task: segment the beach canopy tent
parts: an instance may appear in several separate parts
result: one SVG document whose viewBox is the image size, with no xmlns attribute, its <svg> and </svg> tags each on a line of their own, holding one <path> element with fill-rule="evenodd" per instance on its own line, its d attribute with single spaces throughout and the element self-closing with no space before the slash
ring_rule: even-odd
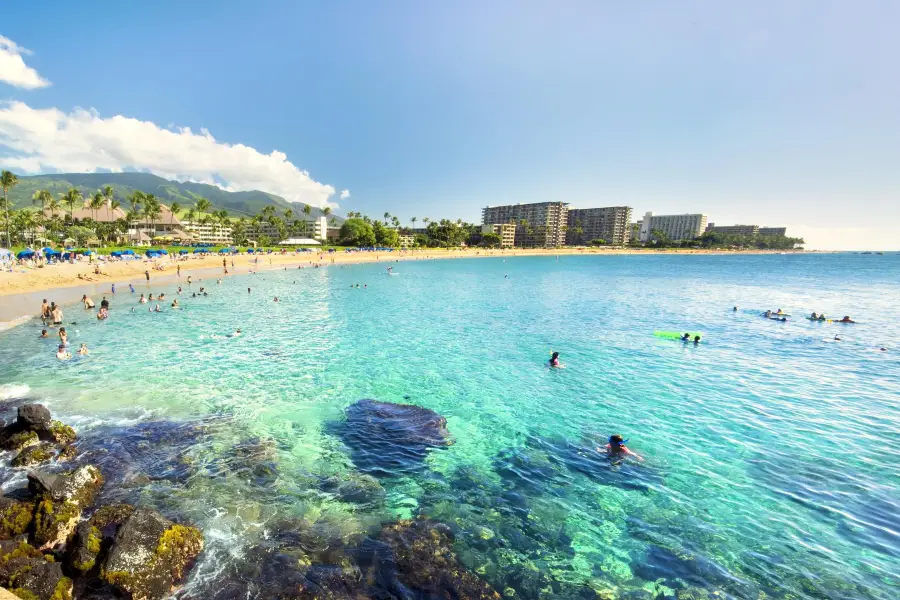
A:
<svg viewBox="0 0 900 600">
<path fill-rule="evenodd" d="M 61 252 L 49 248 L 45 248 L 47 249 L 44 249 L 44 255 L 47 257 L 60 256 Z"/>
<path fill-rule="evenodd" d="M 18 259 L 25 259 L 33 257 L 35 253 L 34 250 L 28 249 L 26 249 L 21 251 L 16 255 Z"/>
<path fill-rule="evenodd" d="M 219 254 L 230 254 L 235 250 L 227 248 L 223 248 L 219 250 Z"/>
<path fill-rule="evenodd" d="M 201 253 L 205 253 L 205 249 L 200 248 L 196 248 L 193 253 L 196 254 Z"/>
<path fill-rule="evenodd" d="M 248 248 L 247 251 L 248 254 L 252 254 L 256 252 L 255 251 L 253 248 Z"/>
<path fill-rule="evenodd" d="M 183 255 L 185 254 L 189 254 L 189 251 L 184 249 L 183 249 L 179 251 L 179 254 Z"/>
<path fill-rule="evenodd" d="M 85 250 L 84 252 L 83 250 L 83 255 L 88 256 L 92 255 L 94 252 L 91 250 Z"/>
</svg>

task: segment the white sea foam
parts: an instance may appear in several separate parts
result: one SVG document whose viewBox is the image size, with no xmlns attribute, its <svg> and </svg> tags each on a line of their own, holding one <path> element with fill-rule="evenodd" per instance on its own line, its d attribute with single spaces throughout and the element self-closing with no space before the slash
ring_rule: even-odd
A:
<svg viewBox="0 0 900 600">
<path fill-rule="evenodd" d="M 12 398 L 20 398 L 27 395 L 31 388 L 26 384 L 4 384 L 0 386 L 0 401 Z"/>
</svg>

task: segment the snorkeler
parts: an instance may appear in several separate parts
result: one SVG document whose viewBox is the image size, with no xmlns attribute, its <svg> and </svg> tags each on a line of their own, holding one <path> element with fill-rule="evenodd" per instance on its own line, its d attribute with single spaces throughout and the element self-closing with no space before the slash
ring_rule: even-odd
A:
<svg viewBox="0 0 900 600">
<path fill-rule="evenodd" d="M 632 451 L 624 445 L 629 441 L 624 439 L 620 434 L 614 434 L 608 438 L 608 442 L 605 448 L 607 455 L 611 458 L 631 456 L 640 461 L 645 460 L 641 456 Z"/>
<path fill-rule="evenodd" d="M 700 335 L 696 335 L 693 341 L 695 345 L 699 345 L 700 341 L 701 341 L 701 337 Z"/>
</svg>

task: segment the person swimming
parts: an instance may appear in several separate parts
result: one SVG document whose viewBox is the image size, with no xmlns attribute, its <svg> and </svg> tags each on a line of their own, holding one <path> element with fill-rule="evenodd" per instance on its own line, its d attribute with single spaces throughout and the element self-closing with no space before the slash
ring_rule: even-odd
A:
<svg viewBox="0 0 900 600">
<path fill-rule="evenodd" d="M 850 318 L 852 317 L 848 316 L 844 316 L 841 320 L 837 321 L 840 323 L 854 323 L 856 322 Z"/>
<path fill-rule="evenodd" d="M 139 303 L 144 304 L 142 303 L 147 303 L 148 300 L 147 299 L 143 293 L 140 295 L 139 302 Z"/>
<path fill-rule="evenodd" d="M 67 360 L 71 358 L 71 354 L 66 350 L 66 346 L 64 344 L 60 344 L 57 351 L 56 356 L 59 360 Z"/>
<path fill-rule="evenodd" d="M 41 335 L 38 337 L 43 338 L 47 338 L 49 337 L 48 332 L 46 329 L 42 329 Z"/>
<path fill-rule="evenodd" d="M 162 310 L 159 304 L 156 304 L 154 311 L 155 312 L 162 312 Z"/>
<path fill-rule="evenodd" d="M 241 334 L 241 329 L 239 328 L 233 333 L 228 335 L 227 337 L 239 337 Z"/>
<path fill-rule="evenodd" d="M 701 340 L 701 336 L 700 335 L 696 335 L 693 341 L 695 345 L 697 345 L 699 344 Z"/>
<path fill-rule="evenodd" d="M 682 337 L 681 338 L 682 341 L 690 341 L 691 337 L 689 333 L 684 333 Z"/>
<path fill-rule="evenodd" d="M 151 302 L 155 301 L 154 300 L 153 294 L 151 293 L 150 292 L 148 299 Z"/>
<path fill-rule="evenodd" d="M 86 343 L 82 343 L 79 349 L 78 350 L 78 354 L 81 355 L 89 355 L 89 351 Z"/>
<path fill-rule="evenodd" d="M 176 297 L 176 299 L 172 301 L 171 307 L 176 309 L 180 308 Z"/>
<path fill-rule="evenodd" d="M 810 316 L 810 320 L 817 320 L 819 319 L 819 315 L 814 311 L 813 311 Z"/>
<path fill-rule="evenodd" d="M 733 312 L 737 312 L 738 311 L 738 307 L 736 306 L 733 307 Z"/>
<path fill-rule="evenodd" d="M 641 456 L 630 450 L 626 445 L 628 441 L 619 434 L 613 434 L 608 439 L 608 444 L 604 447 L 609 458 L 623 458 L 631 456 L 640 461 L 645 460 Z"/>
<path fill-rule="evenodd" d="M 552 352 L 551 357 L 548 362 L 550 368 L 565 368 L 563 364 L 559 361 L 559 352 Z"/>
</svg>

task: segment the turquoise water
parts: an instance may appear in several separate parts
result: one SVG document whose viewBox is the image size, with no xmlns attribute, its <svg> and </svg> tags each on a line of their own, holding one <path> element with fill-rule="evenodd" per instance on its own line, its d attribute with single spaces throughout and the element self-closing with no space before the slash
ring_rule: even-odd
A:
<svg viewBox="0 0 900 600">
<path fill-rule="evenodd" d="M 127 294 L 114 297 L 110 320 L 99 323 L 72 306 L 66 313 L 74 346 L 87 341 L 92 356 L 59 364 L 48 341 L 37 339 L 38 322 L 0 333 L 0 395 L 38 397 L 85 438 L 107 439 L 118 429 L 165 421 L 192 439 L 188 448 L 144 456 L 146 472 L 170 464 L 173 477 L 129 483 L 125 496 L 201 524 L 209 545 L 186 591 L 205 589 L 284 522 L 324 528 L 347 540 L 386 520 L 426 515 L 454 525 L 459 558 L 508 597 L 583 597 L 585 588 L 630 597 L 670 597 L 681 587 L 720 589 L 737 598 L 895 599 L 900 589 L 900 255 L 888 255 L 714 256 L 577 256 L 401 262 L 389 278 L 383 264 L 279 271 L 202 282 L 211 296 L 179 299 L 186 309 L 150 315 Z M 446 417 L 454 445 L 430 451 L 422 467 L 381 479 L 386 501 L 361 505 L 339 500 L 316 484 L 325 476 L 354 472 L 351 453 L 330 426 L 361 398 L 422 405 Z M 646 462 L 614 468 L 591 453 L 610 433 L 622 433 Z M 249 475 L 233 457 L 247 443 L 261 448 L 274 472 Z M 653 337 L 654 330 L 702 331 L 700 346 Z M 811 323 L 802 317 L 813 310 L 858 319 L 857 325 Z M 759 317 L 765 308 L 781 308 L 795 316 L 785 324 Z M 565 370 L 544 367 L 551 349 L 560 351 Z M 241 337 L 223 337 L 240 327 Z"/>
</svg>

